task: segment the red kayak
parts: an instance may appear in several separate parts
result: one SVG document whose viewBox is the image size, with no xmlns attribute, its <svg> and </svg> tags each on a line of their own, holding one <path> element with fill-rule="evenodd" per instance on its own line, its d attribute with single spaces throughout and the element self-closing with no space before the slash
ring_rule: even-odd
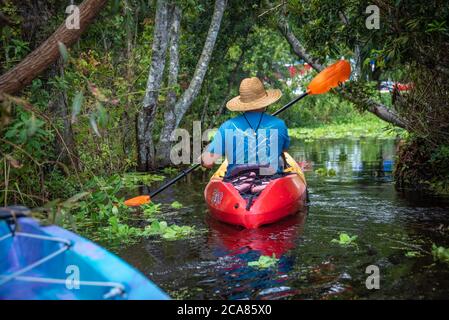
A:
<svg viewBox="0 0 449 320">
<path fill-rule="evenodd" d="M 306 184 L 303 173 L 297 163 L 288 155 L 286 155 L 289 168 L 285 170 L 285 175 L 279 178 L 271 180 L 261 192 L 250 200 L 242 195 L 231 182 L 226 182 L 221 178 L 226 168 L 226 163 L 224 163 L 211 179 L 204 191 L 205 199 L 211 215 L 218 220 L 235 225 L 239 225 L 249 229 L 257 228 L 262 225 L 270 224 L 280 220 L 301 210 L 304 206 L 306 198 Z M 250 205 L 247 201 L 251 201 Z"/>
</svg>

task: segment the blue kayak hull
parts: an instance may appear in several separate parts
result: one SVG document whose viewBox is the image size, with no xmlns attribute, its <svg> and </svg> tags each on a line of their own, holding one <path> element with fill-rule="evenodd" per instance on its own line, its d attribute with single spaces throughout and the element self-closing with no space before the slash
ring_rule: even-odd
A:
<svg viewBox="0 0 449 320">
<path fill-rule="evenodd" d="M 53 300 L 58 299 L 93 299 L 97 300 L 106 299 L 153 299 L 162 300 L 169 299 L 169 296 L 143 275 L 120 258 L 88 240 L 62 228 L 55 226 L 40 226 L 36 220 L 29 218 L 20 218 L 16 235 L 7 237 L 11 233 L 6 221 L 0 221 L 0 292 L 0 299 L 18 299 L 22 300 L 37 299 Z M 7 279 L 16 273 L 21 273 L 12 279 Z M 51 257 L 42 264 L 43 257 Z M 22 271 L 31 266 L 30 270 L 23 272 Z"/>
</svg>

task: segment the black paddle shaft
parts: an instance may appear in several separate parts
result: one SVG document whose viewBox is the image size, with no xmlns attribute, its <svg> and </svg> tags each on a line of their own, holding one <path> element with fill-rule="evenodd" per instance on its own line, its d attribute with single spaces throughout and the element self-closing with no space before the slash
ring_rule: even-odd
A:
<svg viewBox="0 0 449 320">
<path fill-rule="evenodd" d="M 272 114 L 274 116 L 278 115 L 279 114 L 287 109 L 308 95 L 308 92 L 305 92 L 299 96 L 282 107 Z"/>
<path fill-rule="evenodd" d="M 156 190 L 150 193 L 150 198 L 154 197 L 155 196 L 169 187 L 196 169 L 202 164 L 198 163 L 190 167 L 190 168 L 186 170 L 182 170 L 182 173 L 177 176 L 160 187 Z M 287 109 L 308 95 L 308 92 L 305 92 L 293 100 L 291 101 L 275 112 L 271 115 L 275 116 L 279 114 Z"/>
<path fill-rule="evenodd" d="M 173 179 L 169 181 L 160 187 L 156 190 L 150 193 L 150 198 L 154 197 L 155 196 L 169 187 L 187 175 L 191 172 L 198 168 L 201 164 L 199 163 L 192 166 L 188 169 L 186 170 L 182 170 L 182 173 L 177 176 Z"/>
</svg>

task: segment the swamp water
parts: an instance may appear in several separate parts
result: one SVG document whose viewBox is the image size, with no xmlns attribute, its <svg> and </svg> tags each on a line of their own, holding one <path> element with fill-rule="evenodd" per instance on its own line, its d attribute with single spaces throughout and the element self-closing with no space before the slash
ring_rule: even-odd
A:
<svg viewBox="0 0 449 320">
<path fill-rule="evenodd" d="M 396 146 L 394 140 L 345 139 L 341 140 L 293 141 L 290 152 L 298 161 L 307 160 L 314 162 L 313 171 L 306 173 L 311 201 L 308 211 L 271 225 L 254 230 L 245 230 L 218 222 L 208 216 L 202 193 L 208 180 L 198 172 L 188 181 L 181 181 L 158 196 L 156 202 L 168 204 L 176 200 L 183 204 L 183 208 L 160 213 L 161 219 L 180 225 L 196 226 L 197 234 L 186 239 L 172 241 L 150 238 L 118 251 L 119 255 L 143 272 L 174 298 L 197 299 L 396 299 L 443 299 L 449 297 L 449 264 L 435 263 L 430 252 L 433 244 L 449 247 L 449 201 L 420 194 L 399 192 L 395 190 L 391 177 Z M 261 269 L 248 266 L 248 262 L 257 260 L 261 255 L 274 255 L 280 259 L 275 268 Z M 379 289 L 368 290 L 365 283 L 368 276 L 365 269 L 371 265 L 378 267 L 380 275 Z M 353 245 L 343 246 L 334 241 L 342 233 L 357 237 Z M 314 172 L 319 168 L 334 169 L 336 176 L 323 176 Z"/>
</svg>

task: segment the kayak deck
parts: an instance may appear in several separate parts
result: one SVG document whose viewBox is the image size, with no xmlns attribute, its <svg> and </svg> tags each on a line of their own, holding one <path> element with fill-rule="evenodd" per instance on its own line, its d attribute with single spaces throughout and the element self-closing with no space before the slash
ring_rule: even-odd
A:
<svg viewBox="0 0 449 320">
<path fill-rule="evenodd" d="M 18 299 L 22 300 L 39 299 L 119 299 L 169 299 L 168 295 L 140 273 L 118 257 L 88 240 L 57 226 L 40 226 L 35 219 L 27 218 L 19 218 L 17 226 L 11 226 L 4 220 L 0 220 L 0 251 L 2 255 L 0 262 L 0 299 Z"/>
</svg>

